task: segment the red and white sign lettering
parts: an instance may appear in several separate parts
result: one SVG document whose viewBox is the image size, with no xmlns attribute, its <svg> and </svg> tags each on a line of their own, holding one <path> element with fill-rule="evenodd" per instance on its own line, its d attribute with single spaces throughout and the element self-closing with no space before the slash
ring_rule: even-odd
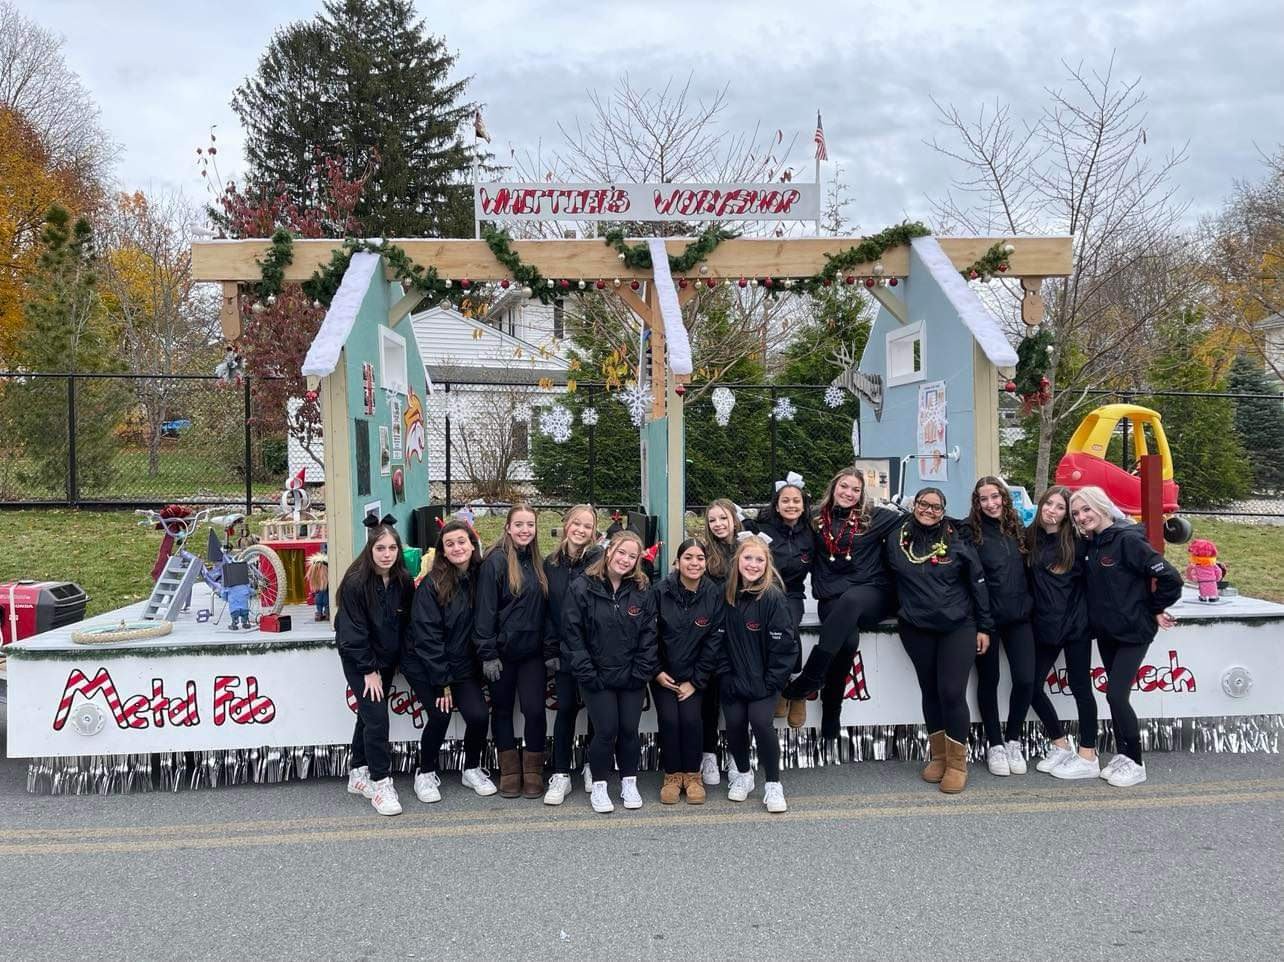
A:
<svg viewBox="0 0 1284 962">
<path fill-rule="evenodd" d="M 474 186 L 475 219 L 501 222 L 555 220 L 601 221 L 812 220 L 819 217 L 819 190 L 816 184 L 653 184 L 555 185 L 532 183 L 488 183 Z"/>
</svg>

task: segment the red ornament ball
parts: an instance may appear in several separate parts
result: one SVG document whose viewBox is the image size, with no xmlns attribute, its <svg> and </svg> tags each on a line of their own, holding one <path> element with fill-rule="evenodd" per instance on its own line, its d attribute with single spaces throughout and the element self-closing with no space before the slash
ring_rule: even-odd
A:
<svg viewBox="0 0 1284 962">
<path fill-rule="evenodd" d="M 876 281 L 873 277 L 866 277 L 864 280 L 864 285 L 868 288 L 872 289 L 875 285 Z"/>
<path fill-rule="evenodd" d="M 681 278 L 678 283 L 679 289 L 686 289 L 689 284 L 688 280 L 685 278 Z"/>
<path fill-rule="evenodd" d="M 832 286 L 832 279 L 827 277 L 823 279 L 822 283 L 824 287 L 828 287 Z"/>
<path fill-rule="evenodd" d="M 567 289 L 570 287 L 570 283 L 568 279 L 564 278 L 558 281 L 559 285 L 562 289 Z"/>
<path fill-rule="evenodd" d="M 937 556 L 933 555 L 930 559 L 930 564 L 934 566 L 938 565 L 939 563 Z"/>
<path fill-rule="evenodd" d="M 748 282 L 746 278 L 742 277 L 737 281 L 739 288 L 745 288 L 748 286 Z"/>
<path fill-rule="evenodd" d="M 511 283 L 508 279 L 504 279 L 500 281 L 500 287 L 505 290 L 509 288 Z"/>
<path fill-rule="evenodd" d="M 316 390 L 310 390 L 305 393 L 305 399 L 310 402 L 314 402 L 319 398 L 319 394 Z"/>
<path fill-rule="evenodd" d="M 976 270 L 969 270 L 969 279 L 976 279 L 980 276 Z"/>
<path fill-rule="evenodd" d="M 461 279 L 460 284 L 462 288 L 466 290 L 470 288 L 472 283 L 469 278 L 466 277 Z"/>
<path fill-rule="evenodd" d="M 1013 380 L 1009 379 L 1006 383 L 1004 387 L 1005 392 L 1010 394 L 1015 393 L 1016 389 L 1016 384 Z"/>
<path fill-rule="evenodd" d="M 899 282 L 897 277 L 892 277 L 888 279 L 889 286 L 894 287 L 898 285 Z"/>
<path fill-rule="evenodd" d="M 606 284 L 605 279 L 597 279 L 595 283 L 596 289 L 601 290 L 605 288 Z"/>
<path fill-rule="evenodd" d="M 1006 272 L 1009 268 L 1008 262 L 1000 262 L 997 266 L 997 270 L 1000 272 Z"/>
<path fill-rule="evenodd" d="M 852 275 L 847 275 L 845 278 L 845 283 L 848 285 L 853 285 L 855 282 L 855 277 Z"/>
<path fill-rule="evenodd" d="M 717 281 L 713 278 L 706 278 L 706 284 L 707 288 L 711 289 L 716 287 Z"/>
<path fill-rule="evenodd" d="M 765 277 L 762 283 L 764 287 L 769 288 L 773 287 L 773 279 L 770 277 Z"/>
<path fill-rule="evenodd" d="M 686 392 L 686 388 L 684 384 L 679 384 L 675 386 L 675 393 L 679 396 L 683 396 Z"/>
<path fill-rule="evenodd" d="M 641 285 L 638 280 L 635 279 L 630 282 L 630 288 L 635 291 L 639 290 Z"/>
</svg>

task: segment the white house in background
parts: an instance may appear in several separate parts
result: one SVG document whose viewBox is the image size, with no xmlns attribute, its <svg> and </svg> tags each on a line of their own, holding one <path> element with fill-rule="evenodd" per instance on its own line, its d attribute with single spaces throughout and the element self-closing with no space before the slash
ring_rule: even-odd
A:
<svg viewBox="0 0 1284 962">
<path fill-rule="evenodd" d="M 1256 326 L 1263 336 L 1263 352 L 1272 367 L 1278 370 L 1284 369 L 1284 313 L 1276 313 L 1257 322 Z M 1268 367 L 1268 375 L 1271 373 Z"/>
</svg>

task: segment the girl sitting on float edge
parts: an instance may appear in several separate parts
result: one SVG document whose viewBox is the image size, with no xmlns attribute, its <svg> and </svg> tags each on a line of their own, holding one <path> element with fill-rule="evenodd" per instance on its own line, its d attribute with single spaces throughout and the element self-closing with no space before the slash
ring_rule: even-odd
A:
<svg viewBox="0 0 1284 962">
<path fill-rule="evenodd" d="M 345 573 L 337 592 L 338 614 L 335 620 L 336 643 L 344 675 L 357 703 L 357 717 L 354 727 L 347 792 L 365 796 L 380 815 L 397 815 L 403 811 L 390 773 L 389 719 L 386 692 L 396 672 L 402 651 L 414 590 L 414 583 L 402 560 L 402 544 L 391 515 L 377 522 L 371 515 L 365 523 L 370 529 L 368 540 Z"/>
</svg>

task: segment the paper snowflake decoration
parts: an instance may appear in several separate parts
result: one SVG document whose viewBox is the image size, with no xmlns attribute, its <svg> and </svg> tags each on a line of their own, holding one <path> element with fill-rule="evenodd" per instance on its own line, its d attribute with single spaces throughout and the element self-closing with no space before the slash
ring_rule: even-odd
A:
<svg viewBox="0 0 1284 962">
<path fill-rule="evenodd" d="M 647 411 L 651 408 L 653 400 L 651 392 L 648 388 L 641 388 L 636 384 L 631 382 L 617 393 L 617 398 L 628 409 L 632 423 L 636 427 L 641 427 L 644 422 Z"/>
<path fill-rule="evenodd" d="M 582 410 L 580 414 L 580 419 L 582 424 L 589 427 L 596 425 L 599 420 L 599 412 L 594 407 L 587 407 Z"/>
<path fill-rule="evenodd" d="M 842 388 L 836 385 L 831 385 L 825 389 L 823 400 L 827 407 L 834 409 L 841 407 L 845 401 L 846 393 Z"/>
<path fill-rule="evenodd" d="M 787 397 L 778 398 L 773 409 L 772 416 L 778 421 L 792 421 L 796 413 L 796 408 L 792 400 Z"/>
<path fill-rule="evenodd" d="M 521 421 L 529 421 L 533 418 L 534 412 L 532 403 L 529 400 L 519 399 L 513 402 L 512 415 L 513 419 Z"/>
<path fill-rule="evenodd" d="M 573 420 L 572 413 L 563 405 L 555 403 L 540 413 L 539 420 L 539 427 L 542 433 L 556 443 L 564 443 L 570 439 Z"/>
<path fill-rule="evenodd" d="M 734 393 L 731 389 L 724 387 L 718 387 L 712 393 L 712 402 L 715 412 L 715 419 L 720 426 L 725 427 L 729 424 L 729 420 L 736 401 Z"/>
</svg>

